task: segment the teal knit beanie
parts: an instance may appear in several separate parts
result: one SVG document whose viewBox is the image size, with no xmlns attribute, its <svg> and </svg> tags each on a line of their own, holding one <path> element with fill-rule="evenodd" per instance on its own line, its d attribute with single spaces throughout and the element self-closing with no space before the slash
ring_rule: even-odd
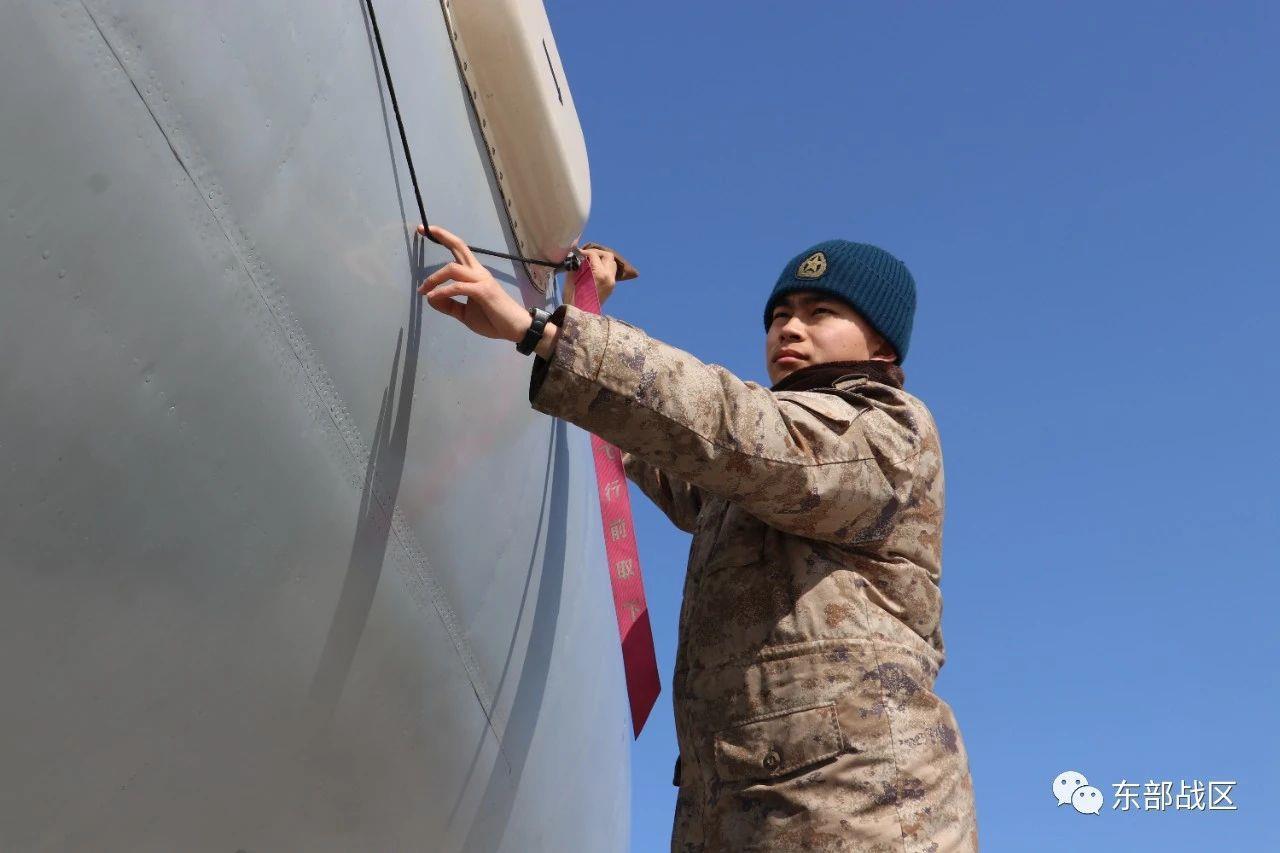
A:
<svg viewBox="0 0 1280 853">
<path fill-rule="evenodd" d="M 784 295 L 797 291 L 814 290 L 829 293 L 849 303 L 895 348 L 899 365 L 905 359 L 910 339 L 916 301 L 915 281 L 905 264 L 890 253 L 873 245 L 843 240 L 829 240 L 814 245 L 793 258 L 784 268 L 765 306 L 764 317 L 765 329 L 770 327 L 772 310 Z"/>
</svg>

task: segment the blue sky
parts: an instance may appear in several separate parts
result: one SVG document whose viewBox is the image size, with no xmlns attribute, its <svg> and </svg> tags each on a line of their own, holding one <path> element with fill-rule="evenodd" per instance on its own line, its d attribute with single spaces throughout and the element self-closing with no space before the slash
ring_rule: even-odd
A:
<svg viewBox="0 0 1280 853">
<path fill-rule="evenodd" d="M 932 408 L 941 430 L 948 484 L 942 585 L 948 659 L 936 689 L 955 709 L 971 759 L 984 851 L 1280 850 L 1280 827 L 1267 817 L 1280 797 L 1276 606 L 1280 599 L 1277 327 L 1280 323 L 1280 113 L 1276 108 L 1280 12 L 1261 3 L 618 3 L 546 2 L 589 146 L 594 202 L 587 238 L 617 247 L 643 274 L 620 288 L 606 310 L 745 379 L 765 382 L 761 307 L 783 263 L 809 244 L 836 236 L 879 243 L 907 261 L 921 290 L 906 385 Z M 675 795 L 669 781 L 675 749 L 670 699 L 679 599 L 689 541 L 633 487 L 632 496 L 664 691 L 633 752 L 633 850 L 666 850 Z M 1116 782 L 1233 780 L 1236 811 L 1113 810 Z M 1063 770 L 1082 771 L 1107 799 L 1098 817 L 1055 806 L 1049 785 Z"/>
</svg>

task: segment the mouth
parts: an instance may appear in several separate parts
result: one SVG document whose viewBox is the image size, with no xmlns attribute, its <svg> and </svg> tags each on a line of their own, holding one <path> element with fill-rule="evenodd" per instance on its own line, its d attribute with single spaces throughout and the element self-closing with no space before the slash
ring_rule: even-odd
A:
<svg viewBox="0 0 1280 853">
<path fill-rule="evenodd" d="M 793 350 L 783 349 L 774 358 L 774 364 L 781 366 L 789 366 L 801 363 L 806 359 Z"/>
</svg>

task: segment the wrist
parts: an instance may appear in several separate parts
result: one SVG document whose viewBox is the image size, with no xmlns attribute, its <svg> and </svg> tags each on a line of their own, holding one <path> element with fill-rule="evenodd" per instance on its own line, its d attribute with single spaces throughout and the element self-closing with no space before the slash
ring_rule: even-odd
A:
<svg viewBox="0 0 1280 853">
<path fill-rule="evenodd" d="M 535 306 L 528 310 L 529 324 L 520 323 L 524 328 L 522 336 L 516 343 L 517 352 L 527 355 L 533 352 L 545 333 L 545 326 L 550 316 L 548 312 Z"/>
<path fill-rule="evenodd" d="M 548 321 L 544 328 L 542 338 L 535 347 L 533 351 L 536 355 L 546 360 L 551 359 L 557 344 L 560 329 L 554 322 Z"/>
<path fill-rule="evenodd" d="M 533 313 L 525 313 L 520 321 L 517 322 L 515 331 L 513 336 L 507 338 L 512 342 L 517 344 L 526 336 L 534 321 Z"/>
</svg>

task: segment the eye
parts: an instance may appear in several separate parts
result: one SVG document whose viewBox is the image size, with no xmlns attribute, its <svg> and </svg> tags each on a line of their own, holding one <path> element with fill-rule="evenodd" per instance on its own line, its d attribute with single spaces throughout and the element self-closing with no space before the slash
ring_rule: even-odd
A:
<svg viewBox="0 0 1280 853">
<path fill-rule="evenodd" d="M 814 309 L 813 313 L 816 314 L 820 312 L 832 313 L 832 314 L 836 313 L 833 310 L 824 306 L 819 306 Z"/>
</svg>

